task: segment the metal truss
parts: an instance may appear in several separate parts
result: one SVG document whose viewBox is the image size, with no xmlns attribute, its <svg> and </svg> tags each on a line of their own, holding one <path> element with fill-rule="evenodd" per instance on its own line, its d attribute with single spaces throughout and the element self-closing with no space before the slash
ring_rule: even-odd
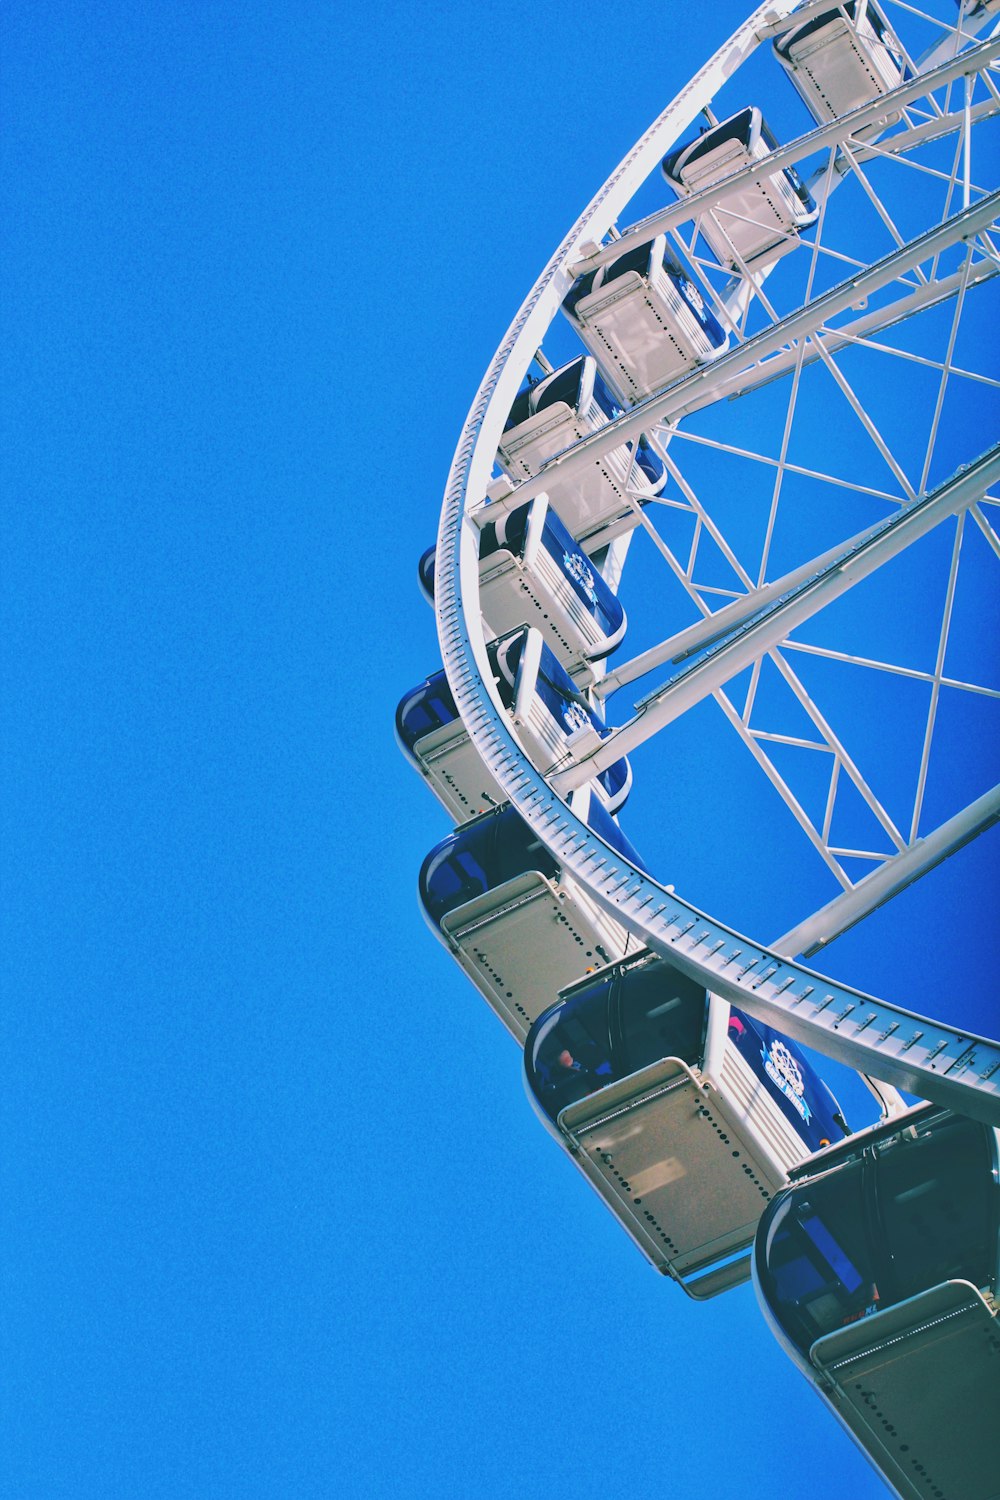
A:
<svg viewBox="0 0 1000 1500">
<path fill-rule="evenodd" d="M 814 952 L 1000 818 L 1000 791 L 985 790 L 929 831 L 922 825 L 937 719 L 945 693 L 984 703 L 1000 697 L 1000 687 L 949 671 L 949 642 L 963 578 L 962 543 L 973 530 L 1000 559 L 990 488 L 1000 479 L 1000 449 L 940 479 L 947 411 L 957 388 L 990 395 L 1000 380 L 961 355 L 969 307 L 1000 269 L 994 238 L 1000 193 L 986 193 L 974 178 L 973 130 L 1000 112 L 1000 95 L 989 72 L 1000 55 L 1000 41 L 973 43 L 951 26 L 900 88 L 774 151 L 769 169 L 815 161 L 811 180 L 822 211 L 808 253 L 792 235 L 767 260 L 723 275 L 701 250 L 698 221 L 759 168 L 751 168 L 606 237 L 647 172 L 757 45 L 817 9 L 780 1 L 757 11 L 650 128 L 581 217 L 538 281 L 488 371 L 459 443 L 440 520 L 436 599 L 442 655 L 459 711 L 490 772 L 554 856 L 639 938 L 715 991 L 808 1045 L 895 1085 L 1000 1123 L 1000 1047 L 824 979 L 793 959 Z M 610 705 L 618 691 L 668 664 L 676 669 L 592 755 L 543 779 L 520 751 L 492 688 L 478 607 L 478 526 L 581 474 L 605 451 L 643 437 L 662 456 L 670 482 L 655 501 L 631 492 L 639 536 L 660 557 L 695 617 L 660 643 L 608 672 L 594 693 Z M 780 796 L 842 892 L 771 946 L 741 937 L 631 866 L 574 817 L 563 798 L 705 698 L 712 698 Z M 499 500 L 483 503 L 504 418 L 525 371 L 574 276 L 663 231 L 675 239 L 732 339 L 731 348 L 571 447 Z M 890 814 L 835 720 L 815 701 L 801 673 L 812 659 L 918 684 L 928 699 L 913 795 L 906 820 Z M 825 610 L 934 533 L 950 536 L 933 663 L 920 667 L 803 636 Z M 768 576 L 775 538 L 792 484 L 817 485 L 870 507 L 865 528 L 774 577 Z M 769 474 L 770 498 L 762 539 L 752 555 L 734 543 L 698 473 L 699 456 Z M 871 362 L 916 371 L 935 385 L 920 452 L 899 450 L 875 395 L 859 377 Z M 864 464 L 806 463 L 792 445 L 802 411 L 820 389 L 863 440 Z M 751 402 L 780 380 L 789 393 L 776 449 L 727 440 L 704 425 L 724 400 Z M 849 182 L 885 252 L 869 264 L 838 242 L 829 196 Z M 825 805 L 816 819 L 773 758 L 777 746 L 820 757 L 829 770 Z M 837 799 L 847 787 L 860 799 L 878 836 L 872 847 L 847 847 L 835 841 Z M 793 734 L 759 710 L 764 667 L 773 673 L 811 728 Z M 944 341 L 912 347 L 900 333 L 947 310 Z M 903 226 L 913 182 L 933 209 L 917 234 Z M 806 291 L 787 292 L 781 271 L 793 254 L 806 271 Z M 686 556 L 663 532 L 671 515 L 691 524 Z M 733 580 L 727 588 L 702 570 L 703 557 L 722 558 Z M 847 272 L 835 285 L 814 291 L 824 266 Z M 859 860 L 872 868 L 858 880 L 847 867 Z M 731 683 L 750 672 L 737 703 Z"/>
</svg>

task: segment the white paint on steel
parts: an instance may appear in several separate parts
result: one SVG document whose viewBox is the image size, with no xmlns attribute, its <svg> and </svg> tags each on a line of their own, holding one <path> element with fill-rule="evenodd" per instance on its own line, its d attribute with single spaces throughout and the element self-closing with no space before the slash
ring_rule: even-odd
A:
<svg viewBox="0 0 1000 1500">
<path fill-rule="evenodd" d="M 579 821 L 520 753 L 492 684 L 478 604 L 478 534 L 468 510 L 484 498 L 504 422 L 533 355 L 572 280 L 571 267 L 596 246 L 667 145 L 673 142 L 756 45 L 756 30 L 793 11 L 795 0 L 775 0 L 757 10 L 683 90 L 626 157 L 565 238 L 522 307 L 490 365 L 465 424 L 449 476 L 442 509 L 437 545 L 436 610 L 444 665 L 459 711 L 483 760 L 508 797 L 552 854 L 602 905 L 642 941 L 713 991 L 797 1040 L 897 1086 L 1000 1124 L 1000 1044 L 961 1032 L 818 975 L 712 919 L 633 867 Z M 922 239 L 969 237 L 991 220 L 997 194 Z M 778 341 L 815 328 L 810 310 L 782 323 Z M 660 419 L 674 404 L 678 387 L 649 405 Z M 614 423 L 619 430 L 632 423 L 638 434 L 651 412 Z M 521 486 L 521 501 L 545 488 L 537 479 Z M 928 244 L 920 245 L 917 260 L 928 253 Z M 697 378 L 677 383 L 688 391 Z M 902 262 L 905 251 L 888 259 Z"/>
</svg>

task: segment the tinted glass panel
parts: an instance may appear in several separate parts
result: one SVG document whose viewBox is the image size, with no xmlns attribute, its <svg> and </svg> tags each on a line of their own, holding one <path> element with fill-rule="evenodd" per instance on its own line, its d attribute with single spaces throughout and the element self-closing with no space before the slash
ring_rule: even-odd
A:
<svg viewBox="0 0 1000 1500">
<path fill-rule="evenodd" d="M 705 129 L 697 139 L 679 147 L 665 157 L 662 164 L 664 173 L 670 180 L 679 180 L 678 174 L 686 166 L 696 161 L 729 140 L 736 140 L 747 146 L 750 142 L 753 112 L 749 107 L 717 126 Z"/>
<path fill-rule="evenodd" d="M 597 778 L 613 803 L 619 797 L 629 782 L 631 775 L 631 770 L 628 758 L 624 757 L 598 776 Z"/>
<path fill-rule="evenodd" d="M 562 370 L 547 378 L 535 402 L 535 410 L 539 412 L 557 404 L 562 403 L 575 410 L 578 404 L 580 384 L 584 366 L 584 358 L 582 357 Z"/>
<path fill-rule="evenodd" d="M 591 1001 L 575 1004 L 570 1008 L 557 1007 L 543 1015 L 532 1029 L 527 1040 L 525 1057 L 529 1083 L 542 1108 L 554 1122 L 563 1107 L 589 1096 L 614 1080 L 606 1003 L 598 996 Z"/>
<path fill-rule="evenodd" d="M 703 988 L 661 959 L 629 972 L 618 987 L 616 1023 L 617 1038 L 616 1063 L 623 1077 L 664 1057 L 676 1056 L 695 1066 L 702 1060 L 707 996 Z"/>
<path fill-rule="evenodd" d="M 561 1109 L 663 1057 L 679 1056 L 691 1064 L 701 1059 L 706 1007 L 705 991 L 663 961 L 645 956 L 637 962 L 602 971 L 591 984 L 578 987 L 568 999 L 543 1014 L 527 1039 L 525 1055 L 528 1081 L 542 1108 L 554 1121 Z"/>
<path fill-rule="evenodd" d="M 647 241 L 637 246 L 613 262 L 609 266 L 605 275 L 604 284 L 607 285 L 611 281 L 629 271 L 635 271 L 644 277 L 648 274 L 650 254 L 652 249 L 653 241 Z"/>
<path fill-rule="evenodd" d="M 480 547 L 479 554 L 480 560 L 499 551 L 505 550 L 516 556 L 522 555 L 529 520 L 530 502 L 483 526 L 480 535 Z"/>
<path fill-rule="evenodd" d="M 434 571 L 436 547 L 431 545 L 422 555 L 418 565 L 418 575 L 421 588 L 429 600 L 433 603 L 434 597 Z"/>
<path fill-rule="evenodd" d="M 779 1195 L 763 1219 L 755 1253 L 761 1291 L 791 1340 L 805 1352 L 817 1337 L 951 1279 L 964 1279 L 979 1287 L 995 1287 L 997 1270 L 998 1190 L 993 1174 L 991 1135 L 984 1126 L 943 1112 L 918 1126 L 884 1137 L 855 1157 Z"/>
<path fill-rule="evenodd" d="M 474 821 L 443 841 L 427 856 L 421 871 L 419 884 L 421 899 L 429 916 L 436 922 L 460 905 L 526 872 L 535 870 L 548 877 L 558 875 L 558 865 L 513 808 Z"/>
<path fill-rule="evenodd" d="M 805 207 L 811 211 L 816 208 L 815 201 L 799 175 L 793 167 L 789 167 L 783 170 L 785 176 L 793 190 Z"/>
<path fill-rule="evenodd" d="M 564 299 L 563 307 L 569 311 L 573 310 L 578 302 L 587 296 L 592 290 L 595 272 L 590 272 L 575 281 Z"/>
<path fill-rule="evenodd" d="M 664 466 L 656 454 L 644 439 L 640 439 L 636 456 L 637 465 L 652 484 L 658 485 L 664 474 Z"/>
<path fill-rule="evenodd" d="M 601 411 L 609 420 L 613 420 L 623 414 L 623 409 L 618 403 L 599 373 L 595 374 L 593 395 L 595 402 Z"/>
<path fill-rule="evenodd" d="M 520 425 L 527 420 L 531 413 L 530 408 L 530 401 L 533 385 L 529 384 L 527 388 L 518 393 L 505 423 L 504 433 Z"/>
<path fill-rule="evenodd" d="M 855 1320 L 874 1308 L 877 1294 L 876 1275 L 866 1224 L 863 1163 L 857 1159 L 808 1184 L 781 1194 L 767 1211 L 758 1234 L 758 1278 L 764 1298 L 789 1338 L 804 1353 L 819 1336 Z"/>
<path fill-rule="evenodd" d="M 621 854 L 641 871 L 649 875 L 648 868 L 620 827 L 596 800 L 592 798 L 588 815 L 588 822 L 593 832 Z"/>
<path fill-rule="evenodd" d="M 885 1246 L 879 1286 L 883 1297 L 896 1302 L 949 1278 L 965 1279 L 980 1287 L 994 1277 L 997 1252 L 996 1197 L 988 1138 L 981 1124 L 951 1116 L 917 1139 L 897 1137 L 877 1149 L 877 1180 L 879 1223 Z"/>
<path fill-rule="evenodd" d="M 397 732 L 404 745 L 411 748 L 418 739 L 445 724 L 453 722 L 459 716 L 444 673 L 440 672 L 429 678 L 426 682 L 403 698 L 397 708 L 396 719 Z"/>
</svg>

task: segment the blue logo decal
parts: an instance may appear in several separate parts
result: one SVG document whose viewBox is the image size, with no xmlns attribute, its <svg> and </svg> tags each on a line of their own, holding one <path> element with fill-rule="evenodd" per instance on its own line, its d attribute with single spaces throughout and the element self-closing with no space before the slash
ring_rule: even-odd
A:
<svg viewBox="0 0 1000 1500">
<path fill-rule="evenodd" d="M 808 1125 L 813 1114 L 804 1096 L 804 1082 L 798 1062 L 783 1042 L 776 1040 L 772 1044 L 769 1052 L 761 1050 L 762 1062 L 768 1077 L 788 1100 Z"/>
</svg>

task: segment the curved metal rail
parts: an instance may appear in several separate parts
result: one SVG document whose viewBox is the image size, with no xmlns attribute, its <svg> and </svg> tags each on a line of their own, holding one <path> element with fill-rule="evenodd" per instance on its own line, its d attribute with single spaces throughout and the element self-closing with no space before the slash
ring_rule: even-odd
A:
<svg viewBox="0 0 1000 1500">
<path fill-rule="evenodd" d="M 560 245 L 522 307 L 490 365 L 467 418 L 452 465 L 442 507 L 436 557 L 436 609 L 443 662 L 457 707 L 479 754 L 505 794 L 558 861 L 643 942 L 716 993 L 801 1042 L 872 1076 L 995 1124 L 1000 1124 L 1000 1046 L 831 980 L 712 919 L 631 865 L 579 821 L 522 754 L 492 686 L 478 602 L 478 529 L 472 513 L 484 498 L 506 416 L 533 356 L 581 262 L 599 256 L 601 239 L 658 159 L 775 24 L 795 10 L 795 0 L 774 0 L 755 12 L 678 95 L 618 167 Z M 982 44 L 946 64 L 958 71 L 984 66 L 997 44 Z M 651 403 L 614 423 L 617 440 L 648 423 Z M 532 479 L 514 491 L 504 509 L 545 490 L 543 479 Z M 685 392 L 706 379 L 699 371 L 677 383 Z M 969 215 L 977 223 L 996 208 L 992 200 Z M 654 402 L 670 406 L 677 386 Z M 747 345 L 739 352 L 744 362 L 754 353 Z M 963 222 L 958 237 L 975 231 Z M 557 462 L 569 467 L 572 451 Z M 726 355 L 719 368 L 737 362 Z"/>
</svg>

